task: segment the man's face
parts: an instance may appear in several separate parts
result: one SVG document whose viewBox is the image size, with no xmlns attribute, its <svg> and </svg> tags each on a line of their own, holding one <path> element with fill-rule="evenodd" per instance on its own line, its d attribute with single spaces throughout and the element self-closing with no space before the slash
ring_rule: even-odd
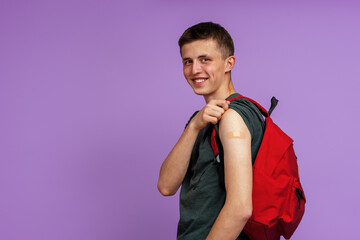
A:
<svg viewBox="0 0 360 240">
<path fill-rule="evenodd" d="M 226 87 L 225 74 L 228 70 L 226 70 L 226 61 L 223 59 L 222 54 L 218 47 L 218 45 L 216 41 L 212 39 L 208 39 L 204 40 L 199 40 L 183 45 L 181 52 L 183 63 L 183 70 L 185 78 L 196 94 L 207 96 L 214 94 L 222 88 Z"/>
</svg>

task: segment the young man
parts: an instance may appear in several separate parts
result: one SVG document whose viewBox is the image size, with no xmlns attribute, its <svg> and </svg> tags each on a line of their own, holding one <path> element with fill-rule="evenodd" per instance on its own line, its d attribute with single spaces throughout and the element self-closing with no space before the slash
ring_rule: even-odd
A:
<svg viewBox="0 0 360 240">
<path fill-rule="evenodd" d="M 180 203 L 180 217 L 177 238 L 187 240 L 218 239 L 223 240 L 248 239 L 242 230 L 252 213 L 252 164 L 255 158 L 262 139 L 264 128 L 264 121 L 258 109 L 249 101 L 242 99 L 234 99 L 231 103 L 227 100 L 240 94 L 236 93 L 231 78 L 231 71 L 235 63 L 233 42 L 228 32 L 222 26 L 209 22 L 196 24 L 186 30 L 179 40 L 180 51 L 183 63 L 183 70 L 185 78 L 195 93 L 204 97 L 206 105 L 192 116 L 179 140 L 161 166 L 158 184 L 159 191 L 165 196 L 175 195 L 181 184 Z M 224 154 L 223 162 L 224 166 L 223 174 L 216 163 L 210 141 L 212 129 L 216 123 L 219 127 L 219 135 Z"/>
</svg>

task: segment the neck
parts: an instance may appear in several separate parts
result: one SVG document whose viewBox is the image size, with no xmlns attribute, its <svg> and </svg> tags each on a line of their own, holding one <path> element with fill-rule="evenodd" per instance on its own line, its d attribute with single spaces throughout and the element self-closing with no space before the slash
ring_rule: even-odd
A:
<svg viewBox="0 0 360 240">
<path fill-rule="evenodd" d="M 204 95 L 205 102 L 207 103 L 212 100 L 224 100 L 229 96 L 234 93 L 236 93 L 236 91 L 234 88 L 232 81 L 230 80 L 228 85 L 223 88 L 217 89 L 219 90 L 210 95 Z"/>
</svg>

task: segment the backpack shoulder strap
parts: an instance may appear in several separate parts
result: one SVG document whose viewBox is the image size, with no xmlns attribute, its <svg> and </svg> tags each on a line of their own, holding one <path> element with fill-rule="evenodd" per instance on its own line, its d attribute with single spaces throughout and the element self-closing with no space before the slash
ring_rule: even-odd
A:
<svg viewBox="0 0 360 240">
<path fill-rule="evenodd" d="M 265 117 L 269 117 L 272 112 L 275 108 L 278 102 L 278 100 L 273 96 L 271 100 L 271 106 L 269 110 L 270 111 L 267 111 L 258 103 L 254 100 L 250 98 L 242 96 L 237 96 L 232 98 L 231 98 L 227 101 L 233 101 L 231 100 L 242 98 L 247 100 L 253 103 L 260 111 Z"/>
</svg>

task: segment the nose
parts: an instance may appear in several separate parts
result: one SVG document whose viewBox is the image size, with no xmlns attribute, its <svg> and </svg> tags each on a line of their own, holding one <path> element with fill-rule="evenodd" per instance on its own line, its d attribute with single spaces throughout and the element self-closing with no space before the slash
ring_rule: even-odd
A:
<svg viewBox="0 0 360 240">
<path fill-rule="evenodd" d="M 198 62 L 197 60 L 193 62 L 192 67 L 192 73 L 193 75 L 197 74 L 201 72 L 201 66 L 199 62 L 199 60 Z"/>
</svg>

